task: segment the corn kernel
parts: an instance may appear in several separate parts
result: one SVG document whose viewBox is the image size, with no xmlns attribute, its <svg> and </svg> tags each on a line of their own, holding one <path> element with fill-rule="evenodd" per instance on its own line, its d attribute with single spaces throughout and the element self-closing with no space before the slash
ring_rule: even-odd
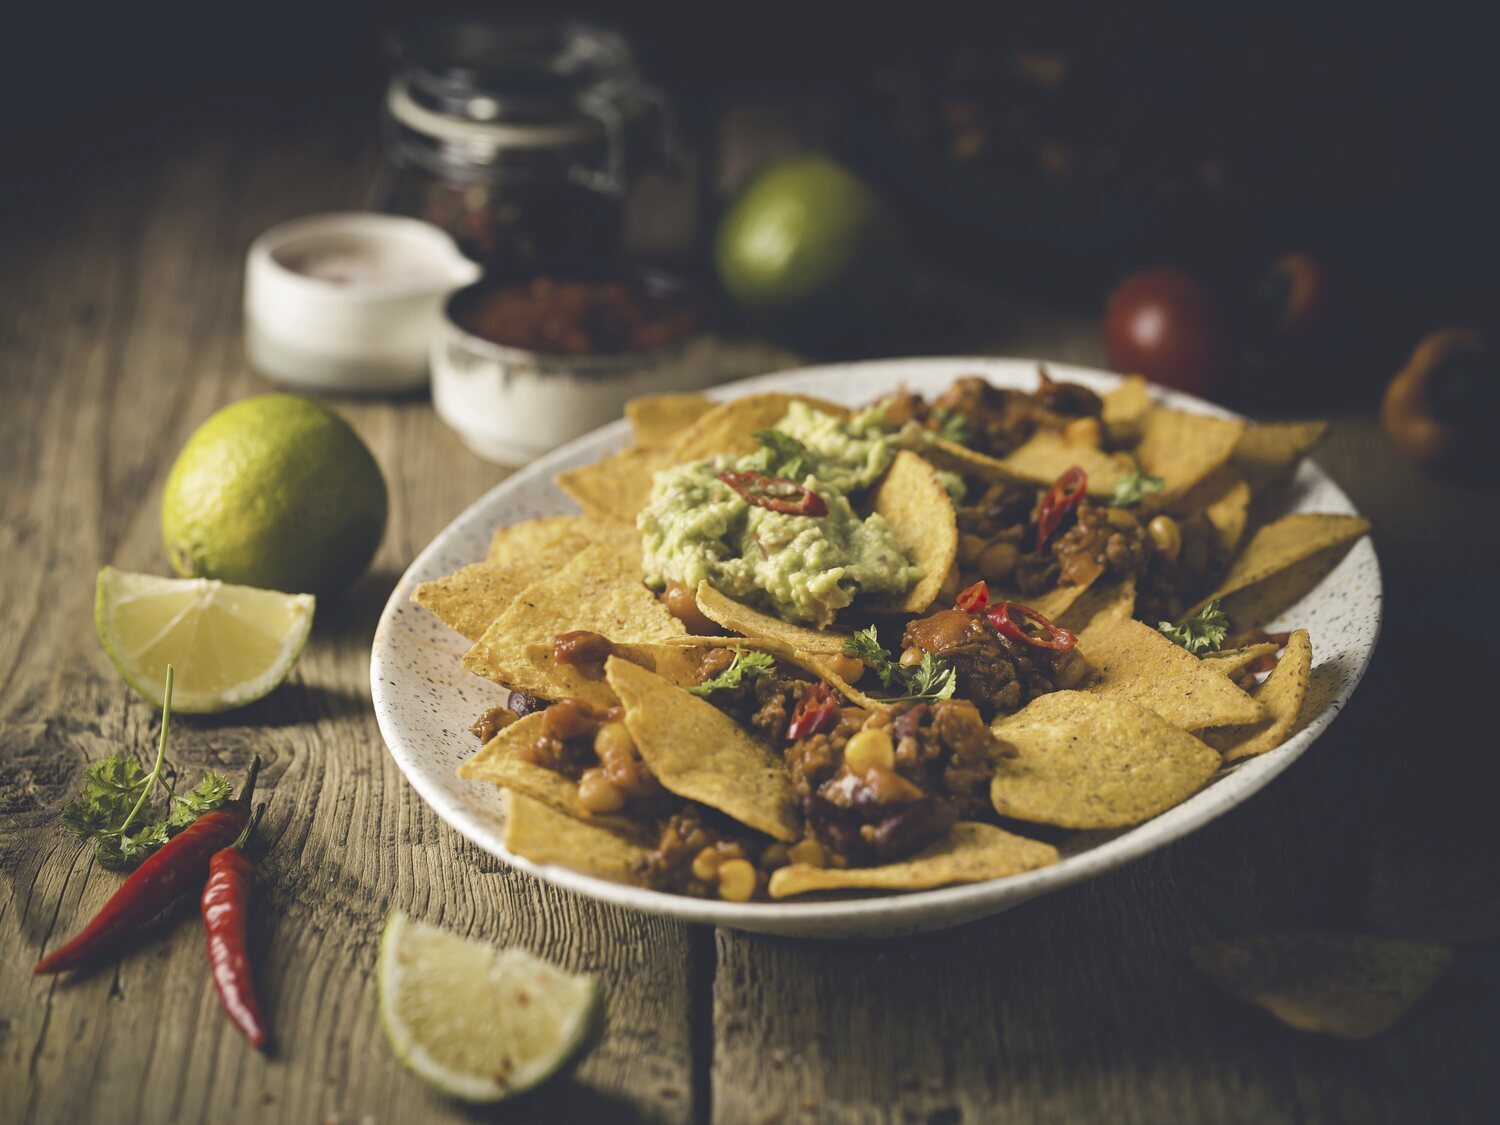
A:
<svg viewBox="0 0 1500 1125">
<path fill-rule="evenodd" d="M 746 902 L 754 895 L 757 877 L 755 869 L 749 861 L 744 859 L 732 859 L 724 862 L 718 867 L 719 889 L 719 897 L 728 901 L 739 902 Z"/>
<path fill-rule="evenodd" d="M 820 843 L 814 837 L 808 837 L 791 846 L 788 850 L 788 858 L 793 863 L 816 867 L 823 867 L 826 863 L 826 855 Z"/>
<path fill-rule="evenodd" d="M 712 882 L 717 876 L 721 866 L 722 858 L 719 852 L 713 846 L 703 848 L 694 859 L 691 868 L 694 877 L 705 882 Z"/>
<path fill-rule="evenodd" d="M 885 729 L 866 729 L 855 733 L 849 740 L 844 751 L 845 764 L 853 771 L 862 772 L 877 766 L 888 770 L 894 767 L 894 745 L 890 734 Z"/>
</svg>

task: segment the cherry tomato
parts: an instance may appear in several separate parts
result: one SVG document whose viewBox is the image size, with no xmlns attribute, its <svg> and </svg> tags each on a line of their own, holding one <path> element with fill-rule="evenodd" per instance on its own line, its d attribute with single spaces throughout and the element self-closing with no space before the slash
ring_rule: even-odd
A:
<svg viewBox="0 0 1500 1125">
<path fill-rule="evenodd" d="M 1298 337 L 1309 335 L 1319 327 L 1325 316 L 1328 285 L 1326 273 L 1317 259 L 1305 252 L 1293 252 L 1280 257 L 1273 262 L 1256 291 L 1255 300 L 1261 325 L 1275 335 Z"/>
<path fill-rule="evenodd" d="M 1224 374 L 1228 361 L 1228 341 L 1220 308 L 1208 289 L 1187 273 L 1173 267 L 1158 267 L 1129 276 L 1111 293 L 1105 309 L 1104 332 L 1106 351 L 1111 365 L 1120 372 L 1142 374 L 1153 381 L 1201 395 L 1212 391 Z"/>
</svg>

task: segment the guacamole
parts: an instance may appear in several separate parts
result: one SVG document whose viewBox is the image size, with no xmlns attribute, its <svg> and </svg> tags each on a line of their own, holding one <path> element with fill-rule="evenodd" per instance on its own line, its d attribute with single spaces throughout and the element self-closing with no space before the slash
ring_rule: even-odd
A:
<svg viewBox="0 0 1500 1125">
<path fill-rule="evenodd" d="M 675 466 L 656 474 L 651 498 L 638 517 L 647 582 L 659 587 L 671 580 L 694 589 L 703 580 L 735 599 L 767 608 L 789 621 L 826 625 L 859 594 L 902 597 L 923 575 L 902 553 L 888 524 L 878 513 L 862 517 L 855 512 L 847 495 L 875 484 L 895 454 L 881 436 L 855 437 L 837 419 L 797 403 L 779 428 L 806 446 L 805 473 L 797 482 L 823 499 L 828 513 L 820 516 L 793 515 L 753 504 L 719 478 L 722 472 L 768 471 L 768 450 L 742 458 L 723 457 Z"/>
</svg>

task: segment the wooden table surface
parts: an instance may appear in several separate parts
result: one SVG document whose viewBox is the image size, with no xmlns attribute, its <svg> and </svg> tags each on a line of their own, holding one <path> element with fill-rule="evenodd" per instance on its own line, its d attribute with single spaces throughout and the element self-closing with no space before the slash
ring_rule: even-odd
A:
<svg viewBox="0 0 1500 1125">
<path fill-rule="evenodd" d="M 370 704 L 367 658 L 378 613 L 403 568 L 450 519 L 504 474 L 467 453 L 422 399 L 333 401 L 370 444 L 392 487 L 390 530 L 371 571 L 345 599 L 326 599 L 295 676 L 264 702 L 217 719 L 174 722 L 171 757 L 190 776 L 207 767 L 239 777 L 252 752 L 264 756 L 263 880 L 252 943 L 278 1047 L 260 1058 L 225 1023 L 206 973 L 195 909 L 172 909 L 119 964 L 74 979 L 32 978 L 30 963 L 86 921 L 117 884 L 57 822 L 89 762 L 149 742 L 157 710 L 125 689 L 98 647 L 92 625 L 93 578 L 100 564 L 164 574 L 157 510 L 166 470 L 188 434 L 217 407 L 273 387 L 246 367 L 240 338 L 241 261 L 248 240 L 275 220 L 360 203 L 371 166 L 363 135 L 313 126 L 276 135 L 182 140 L 96 170 L 5 216 L 0 264 L 0 873 L 0 1121 L 415 1122 L 477 1117 L 432 1095 L 393 1059 L 378 1024 L 373 968 L 382 921 L 392 907 L 488 941 L 519 944 L 604 979 L 608 1030 L 573 1075 L 493 1113 L 494 1119 L 553 1121 L 1495 1121 L 1500 980 L 1495 791 L 1482 780 L 1496 749 L 1492 720 L 1496 499 L 1427 483 L 1391 454 L 1368 415 L 1345 417 L 1319 459 L 1376 521 L 1390 610 L 1376 665 L 1345 715 L 1299 764 L 1252 801 L 1188 838 L 1117 872 L 954 932 L 898 941 L 815 944 L 694 928 L 593 904 L 505 868 L 445 827 L 405 782 L 384 749 Z M 1220 996 L 1189 970 L 1184 951 L 1200 940 L 1300 927 L 1430 936 L 1456 943 L 1454 966 L 1402 1024 L 1373 1042 L 1345 1043 L 1302 1036 Z M 1094 324 L 966 292 L 938 290 L 945 329 L 913 341 L 913 350 L 1013 354 L 1098 362 Z"/>
</svg>

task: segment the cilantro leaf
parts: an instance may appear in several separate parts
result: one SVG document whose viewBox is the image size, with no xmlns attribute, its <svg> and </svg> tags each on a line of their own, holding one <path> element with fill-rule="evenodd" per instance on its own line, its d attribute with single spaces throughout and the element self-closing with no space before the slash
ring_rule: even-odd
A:
<svg viewBox="0 0 1500 1125">
<path fill-rule="evenodd" d="M 759 470 L 770 476 L 799 481 L 809 472 L 813 462 L 812 455 L 806 446 L 795 438 L 779 430 L 767 429 L 752 432 L 752 437 L 763 447 L 756 456 L 759 460 Z"/>
<path fill-rule="evenodd" d="M 737 650 L 734 660 L 724 671 L 700 684 L 687 687 L 687 692 L 705 698 L 717 690 L 731 690 L 740 687 L 745 680 L 752 679 L 774 666 L 774 657 L 766 652 Z"/>
<path fill-rule="evenodd" d="M 1147 474 L 1136 465 L 1116 482 L 1110 502 L 1114 507 L 1126 507 L 1139 503 L 1145 495 L 1162 492 L 1165 483 L 1164 478 Z"/>
<path fill-rule="evenodd" d="M 876 628 L 872 625 L 855 633 L 843 646 L 844 654 L 859 658 L 871 672 L 875 673 L 886 691 L 896 691 L 900 694 L 886 698 L 882 702 L 949 699 L 956 689 L 956 671 L 953 666 L 930 653 L 924 653 L 920 664 L 908 666 L 892 660 L 878 640 Z"/>
<path fill-rule="evenodd" d="M 931 414 L 937 424 L 937 431 L 940 437 L 958 444 L 967 445 L 972 437 L 968 419 L 962 414 L 943 407 L 936 407 Z"/>
<path fill-rule="evenodd" d="M 1202 657 L 1205 653 L 1219 651 L 1228 632 L 1228 621 L 1219 599 L 1208 602 L 1199 614 L 1186 618 L 1176 626 L 1168 622 L 1160 622 L 1157 628 L 1167 638 L 1194 655 Z"/>
<path fill-rule="evenodd" d="M 172 807 L 166 823 L 175 830 L 190 825 L 200 816 L 219 807 L 229 799 L 233 789 L 232 782 L 208 770 L 200 784 L 184 796 L 173 796 Z"/>
</svg>

